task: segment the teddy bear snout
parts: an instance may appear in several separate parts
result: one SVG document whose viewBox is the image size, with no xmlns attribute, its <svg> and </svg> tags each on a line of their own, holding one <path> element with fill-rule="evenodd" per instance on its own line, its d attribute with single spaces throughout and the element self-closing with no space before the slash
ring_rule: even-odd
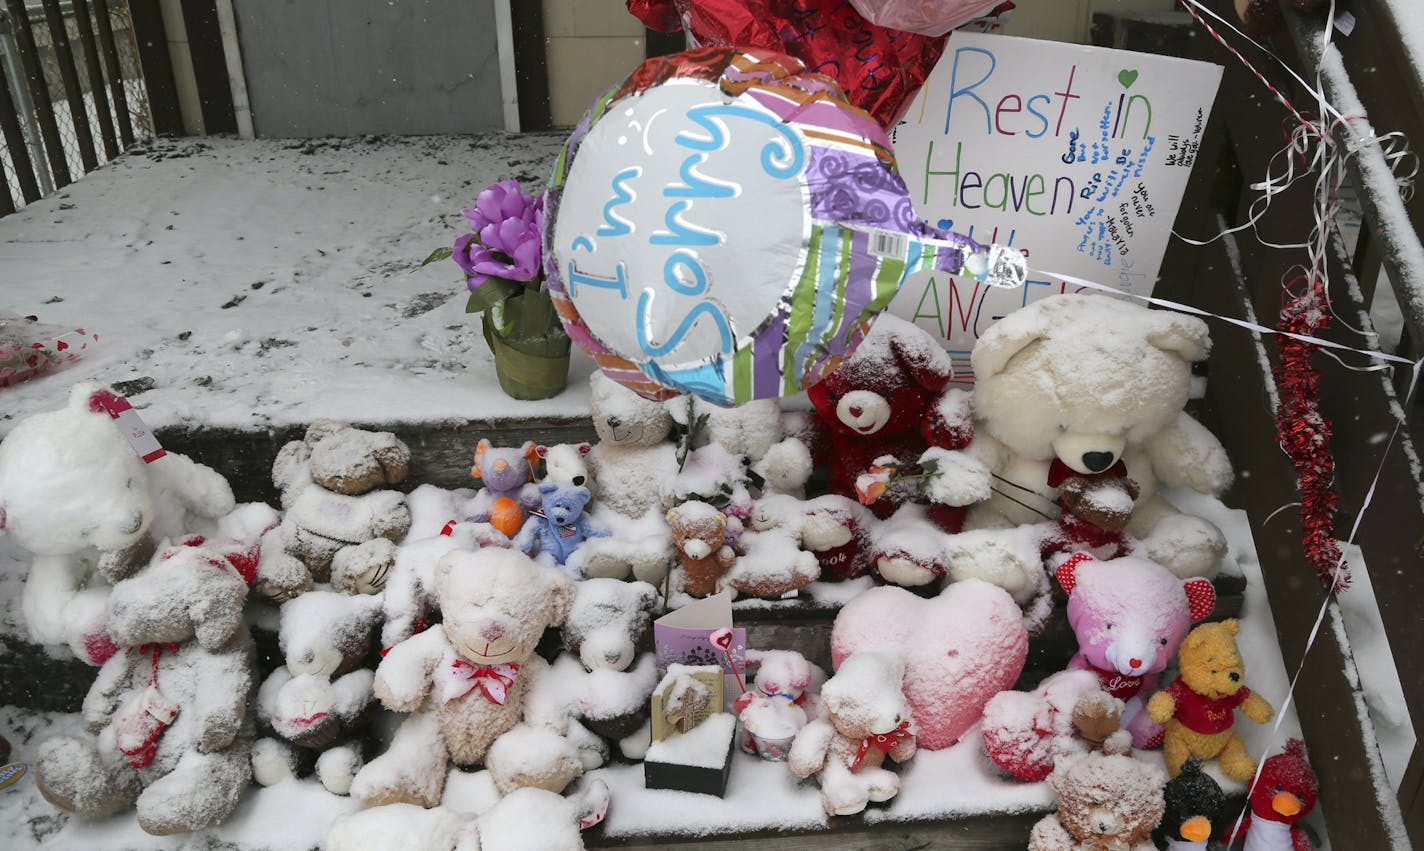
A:
<svg viewBox="0 0 1424 851">
<path fill-rule="evenodd" d="M 1089 813 L 1089 821 L 1094 831 L 1100 835 L 1114 835 L 1122 831 L 1123 825 L 1121 817 L 1115 812 L 1105 807 L 1094 807 Z"/>
<path fill-rule="evenodd" d="M 501 624 L 492 621 L 480 628 L 479 634 L 489 642 L 493 642 L 497 641 L 504 636 L 505 630 Z"/>
<path fill-rule="evenodd" d="M 890 406 L 884 398 L 875 392 L 864 390 L 855 390 L 844 395 L 837 404 L 837 418 L 844 424 L 863 436 L 881 431 L 890 418 Z"/>
<path fill-rule="evenodd" d="M 134 510 L 125 515 L 119 526 L 119 533 L 126 535 L 131 535 L 137 533 L 143 525 L 144 517 L 142 511 Z"/>
<path fill-rule="evenodd" d="M 702 559 L 708 557 L 711 552 L 710 546 L 707 542 L 696 539 L 689 539 L 682 542 L 682 547 L 685 554 L 688 558 L 696 560 Z"/>
</svg>

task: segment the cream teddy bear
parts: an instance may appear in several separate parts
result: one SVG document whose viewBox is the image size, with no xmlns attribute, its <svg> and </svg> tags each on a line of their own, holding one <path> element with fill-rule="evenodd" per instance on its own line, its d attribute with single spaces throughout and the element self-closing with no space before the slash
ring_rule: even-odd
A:
<svg viewBox="0 0 1424 851">
<path fill-rule="evenodd" d="M 994 493 L 969 511 L 968 529 L 1035 523 L 1058 517 L 1059 484 L 1070 476 L 1112 475 L 1129 477 L 1140 488 L 1127 532 L 1137 543 L 1137 553 L 1168 567 L 1179 578 L 1215 576 L 1226 547 L 1222 532 L 1206 520 L 1181 513 L 1159 494 L 1159 488 L 1185 486 L 1210 495 L 1222 493 L 1233 480 L 1232 466 L 1219 440 L 1182 410 L 1192 383 L 1191 364 L 1206 358 L 1210 345 L 1207 326 L 1200 319 L 1101 296 L 1068 294 L 1045 298 L 1004 317 L 979 338 L 971 357 L 976 383 L 972 399 L 976 432 L 968 453 L 980 459 L 995 475 Z"/>
<path fill-rule="evenodd" d="M 437 562 L 435 584 L 443 621 L 393 646 L 377 668 L 373 686 L 375 694 L 389 710 L 408 713 L 386 753 L 366 764 L 352 781 L 351 794 L 369 807 L 405 801 L 431 808 L 439 803 L 449 762 L 462 766 L 488 763 L 498 785 L 537 785 L 557 792 L 582 771 L 576 746 L 560 738 L 567 731 L 568 717 L 555 702 L 531 700 L 550 666 L 534 652 L 546 628 L 563 624 L 572 606 L 575 584 L 557 569 L 542 567 L 518 551 L 486 547 L 477 551 L 452 550 Z M 506 759 L 496 759 L 499 738 L 512 731 L 516 739 L 539 746 L 520 755 L 518 747 L 504 748 Z"/>
</svg>

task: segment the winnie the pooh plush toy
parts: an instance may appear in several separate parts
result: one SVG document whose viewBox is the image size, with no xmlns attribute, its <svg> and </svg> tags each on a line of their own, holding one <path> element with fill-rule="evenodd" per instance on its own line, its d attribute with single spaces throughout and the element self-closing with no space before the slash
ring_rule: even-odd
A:
<svg viewBox="0 0 1424 851">
<path fill-rule="evenodd" d="M 1256 767 L 1234 725 L 1234 710 L 1238 708 L 1252 721 L 1263 724 L 1271 719 L 1273 710 L 1269 703 L 1245 686 L 1245 665 L 1236 642 L 1239 626 L 1235 619 L 1197 626 L 1183 642 L 1179 655 L 1180 678 L 1166 689 L 1154 695 L 1146 706 L 1151 721 L 1166 725 L 1163 745 L 1169 776 L 1176 777 L 1187 759 L 1193 757 L 1203 761 L 1220 757 L 1222 772 L 1233 781 L 1246 782 L 1254 775 Z"/>
</svg>

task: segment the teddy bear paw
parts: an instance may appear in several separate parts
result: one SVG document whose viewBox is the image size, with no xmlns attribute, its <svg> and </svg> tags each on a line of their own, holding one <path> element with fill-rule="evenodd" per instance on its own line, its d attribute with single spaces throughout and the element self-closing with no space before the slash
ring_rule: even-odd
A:
<svg viewBox="0 0 1424 851">
<path fill-rule="evenodd" d="M 883 555 L 875 561 L 877 571 L 886 582 L 904 587 L 916 587 L 926 585 L 943 575 L 943 569 L 937 565 L 928 565 L 917 561 L 907 555 Z"/>
</svg>

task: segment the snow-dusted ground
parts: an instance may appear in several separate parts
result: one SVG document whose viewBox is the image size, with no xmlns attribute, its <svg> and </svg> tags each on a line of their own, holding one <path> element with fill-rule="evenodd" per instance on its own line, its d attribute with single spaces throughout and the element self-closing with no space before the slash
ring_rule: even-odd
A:
<svg viewBox="0 0 1424 851">
<path fill-rule="evenodd" d="M 36 316 L 46 322 L 98 331 L 100 345 L 68 368 L 0 391 L 0 436 L 22 416 L 61 405 L 67 385 L 82 379 L 153 386 L 131 398 L 151 427 L 200 424 L 249 428 L 308 422 L 321 417 L 396 423 L 479 417 L 587 413 L 589 361 L 577 349 L 567 392 L 544 402 L 515 402 L 499 393 L 477 317 L 466 316 L 463 277 L 451 261 L 419 267 L 434 248 L 449 245 L 466 226 L 460 212 L 486 184 L 516 176 L 531 190 L 543 184 L 563 138 L 556 135 L 505 136 L 499 133 L 473 137 L 360 138 L 306 142 L 220 139 L 158 141 L 114 161 L 58 193 L 0 220 L 0 312 Z"/>
</svg>

